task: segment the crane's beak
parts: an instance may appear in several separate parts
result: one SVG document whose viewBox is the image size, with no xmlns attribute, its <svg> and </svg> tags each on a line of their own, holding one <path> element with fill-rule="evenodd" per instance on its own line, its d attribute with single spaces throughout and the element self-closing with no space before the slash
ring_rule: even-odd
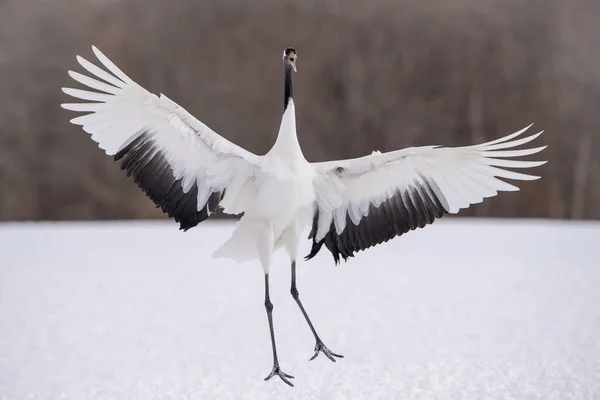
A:
<svg viewBox="0 0 600 400">
<path fill-rule="evenodd" d="M 294 72 L 297 72 L 296 65 L 296 58 L 292 59 L 290 59 L 290 62 L 293 68 Z"/>
</svg>

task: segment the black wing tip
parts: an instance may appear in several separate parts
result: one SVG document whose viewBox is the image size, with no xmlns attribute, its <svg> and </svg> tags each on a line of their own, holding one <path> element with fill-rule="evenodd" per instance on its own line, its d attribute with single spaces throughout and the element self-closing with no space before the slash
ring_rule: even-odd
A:
<svg viewBox="0 0 600 400">
<path fill-rule="evenodd" d="M 198 225 L 199 223 L 208 218 L 207 216 L 206 218 L 205 218 L 201 220 L 192 218 L 187 219 L 176 219 L 176 222 L 178 222 L 180 226 L 179 225 L 179 230 L 186 232 L 192 228 Z"/>
<path fill-rule="evenodd" d="M 353 254 L 345 255 L 340 252 L 334 248 L 330 248 L 327 244 L 325 239 L 321 240 L 320 242 L 316 242 L 313 235 L 313 244 L 310 253 L 306 256 L 304 258 L 305 261 L 308 261 L 315 257 L 321 249 L 323 244 L 326 244 L 326 246 L 333 256 L 335 265 L 339 265 L 341 261 L 339 257 L 343 258 L 344 262 L 347 262 L 349 257 L 353 257 Z"/>
<path fill-rule="evenodd" d="M 334 263 L 335 265 L 339 265 L 340 264 L 340 260 L 339 253 L 333 253 L 332 251 L 333 260 L 334 258 Z M 318 251 L 314 253 L 312 252 L 308 255 L 304 257 L 304 260 L 307 261 L 311 260 L 318 252 Z M 347 262 L 348 258 L 349 257 L 343 256 L 342 257 L 344 260 L 344 262 Z"/>
<path fill-rule="evenodd" d="M 335 254 L 332 250 L 331 252 L 333 256 L 335 265 L 340 265 L 341 262 L 340 257 L 341 255 L 341 260 L 342 258 L 344 262 L 347 263 L 349 258 L 352 257 L 354 257 L 354 254 L 345 255 L 339 252 L 335 252 Z"/>
<path fill-rule="evenodd" d="M 313 238 L 313 245 L 312 245 L 310 253 L 306 256 L 304 258 L 305 262 L 315 257 L 320 250 L 323 244 L 323 241 L 317 243 L 315 239 L 314 241 L 314 235 L 310 234 L 313 236 L 309 236 L 309 238 Z"/>
</svg>

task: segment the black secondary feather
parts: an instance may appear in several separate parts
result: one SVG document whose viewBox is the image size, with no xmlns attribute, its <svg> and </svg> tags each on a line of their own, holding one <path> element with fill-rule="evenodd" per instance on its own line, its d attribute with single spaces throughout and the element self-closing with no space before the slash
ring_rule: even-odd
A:
<svg viewBox="0 0 600 400">
<path fill-rule="evenodd" d="M 197 225 L 208 218 L 217 208 L 225 192 L 213 192 L 203 206 L 198 209 L 198 187 L 196 181 L 188 191 L 184 192 L 182 185 L 182 179 L 176 179 L 172 169 L 162 152 L 158 149 L 153 140 L 153 133 L 146 129 L 137 135 L 137 138 L 113 156 L 115 161 L 121 161 L 120 167 L 127 172 L 127 176 L 132 176 L 136 183 L 158 207 L 180 224 L 180 229 L 185 231 Z"/>
<path fill-rule="evenodd" d="M 377 207 L 370 203 L 368 213 L 356 226 L 347 213 L 346 218 L 346 226 L 340 234 L 337 233 L 333 219 L 330 225 L 329 230 L 322 240 L 317 241 L 316 236 L 319 226 L 319 212 L 317 208 L 313 217 L 313 225 L 308 239 L 313 239 L 311 251 L 305 258 L 307 260 L 311 259 L 319 252 L 323 245 L 331 252 L 337 265 L 342 257 L 346 261 L 357 252 L 387 241 L 417 228 L 421 228 L 434 222 L 436 218 L 440 218 L 448 212 L 443 205 L 443 201 L 437 197 L 430 181 L 424 179 L 423 183 L 416 183 L 408 189 L 396 191 L 393 196 L 384 201 Z"/>
</svg>

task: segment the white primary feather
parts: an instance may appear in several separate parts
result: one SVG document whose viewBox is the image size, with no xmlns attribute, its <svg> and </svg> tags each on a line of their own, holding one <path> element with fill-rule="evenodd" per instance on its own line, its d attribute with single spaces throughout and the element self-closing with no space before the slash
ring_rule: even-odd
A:
<svg viewBox="0 0 600 400">
<path fill-rule="evenodd" d="M 76 61 L 94 77 L 90 77 L 69 70 L 69 75 L 75 80 L 93 90 L 62 88 L 65 93 L 77 99 L 91 102 L 61 104 L 64 109 L 88 114 L 74 118 L 70 122 L 82 126 L 108 155 L 114 155 L 125 148 L 147 130 L 151 133 L 155 152 L 161 152 L 173 171 L 174 179 L 181 179 L 182 190 L 186 194 L 194 185 L 198 187 L 197 209 L 201 209 L 211 194 L 223 190 L 233 183 L 239 188 L 248 183 L 249 179 L 261 165 L 262 158 L 243 149 L 220 136 L 164 95 L 157 96 L 147 91 L 131 79 L 94 46 L 92 51 L 108 72 L 79 56 Z M 248 202 L 234 196 L 244 192 L 237 190 L 225 194 L 224 205 L 232 204 L 233 212 L 238 212 Z"/>
</svg>

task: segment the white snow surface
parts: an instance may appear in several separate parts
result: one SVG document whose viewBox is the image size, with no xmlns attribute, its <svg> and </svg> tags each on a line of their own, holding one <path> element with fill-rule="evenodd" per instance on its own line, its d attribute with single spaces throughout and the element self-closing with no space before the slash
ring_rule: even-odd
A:
<svg viewBox="0 0 600 400">
<path fill-rule="evenodd" d="M 263 271 L 257 262 L 239 264 L 209 257 L 234 229 L 231 222 L 209 221 L 184 234 L 170 221 L 79 223 L 0 223 L 0 400 L 41 399 L 63 400 L 246 399 L 600 399 L 600 223 L 524 220 L 446 219 L 361 253 L 337 268 L 325 247 L 314 260 L 298 263 L 299 294 L 320 335 L 331 350 L 346 356 L 334 364 L 322 355 L 310 362 L 315 341 L 289 292 L 290 267 L 284 252 L 276 253 L 271 275 L 276 336 L 282 369 L 295 377 L 293 389 L 276 378 L 263 382 L 273 366 L 264 301 Z M 301 254 L 306 254 L 311 243 L 304 241 Z"/>
</svg>

